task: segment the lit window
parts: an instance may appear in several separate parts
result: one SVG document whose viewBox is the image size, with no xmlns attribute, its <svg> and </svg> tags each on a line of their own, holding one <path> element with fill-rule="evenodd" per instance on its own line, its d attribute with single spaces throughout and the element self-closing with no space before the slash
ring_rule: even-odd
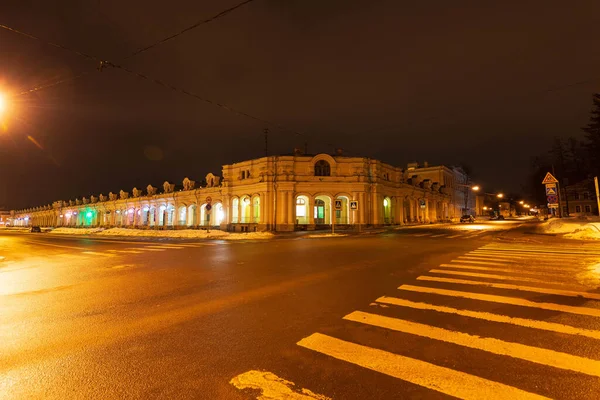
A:
<svg viewBox="0 0 600 400">
<path fill-rule="evenodd" d="M 385 207 L 387 207 L 389 203 L 387 198 L 386 197 L 383 201 L 384 208 Z"/>
<path fill-rule="evenodd" d="M 305 199 L 301 198 L 297 198 L 296 203 L 298 205 L 304 205 L 306 204 Z"/>
</svg>

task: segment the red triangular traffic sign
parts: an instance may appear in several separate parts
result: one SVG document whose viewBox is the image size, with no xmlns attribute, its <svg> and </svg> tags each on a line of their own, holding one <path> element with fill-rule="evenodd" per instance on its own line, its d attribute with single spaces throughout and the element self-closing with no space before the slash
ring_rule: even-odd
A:
<svg viewBox="0 0 600 400">
<path fill-rule="evenodd" d="M 558 183 L 558 181 L 549 171 L 542 182 L 542 184 L 545 184 Z"/>
</svg>

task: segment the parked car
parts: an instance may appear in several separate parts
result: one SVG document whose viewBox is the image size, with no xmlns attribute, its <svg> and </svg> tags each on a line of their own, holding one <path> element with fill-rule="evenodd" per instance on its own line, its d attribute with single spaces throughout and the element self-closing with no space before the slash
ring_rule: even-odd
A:
<svg viewBox="0 0 600 400">
<path fill-rule="evenodd" d="M 492 220 L 503 220 L 505 219 L 504 216 L 500 215 L 495 215 L 490 218 Z"/>
<path fill-rule="evenodd" d="M 460 218 L 460 222 L 463 223 L 471 223 L 475 222 L 475 218 L 471 215 L 464 215 Z"/>
<path fill-rule="evenodd" d="M 31 233 L 41 233 L 41 228 L 38 226 L 32 226 L 30 230 Z"/>
</svg>

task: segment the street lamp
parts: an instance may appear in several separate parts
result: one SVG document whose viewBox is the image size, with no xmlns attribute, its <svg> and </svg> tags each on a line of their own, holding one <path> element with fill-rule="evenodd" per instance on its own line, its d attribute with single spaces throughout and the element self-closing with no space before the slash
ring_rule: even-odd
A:
<svg viewBox="0 0 600 400">
<path fill-rule="evenodd" d="M 472 190 L 475 191 L 479 191 L 480 189 L 481 188 L 477 185 L 476 185 L 472 187 Z"/>
<path fill-rule="evenodd" d="M 524 201 L 519 201 L 519 204 L 524 205 Z"/>
<path fill-rule="evenodd" d="M 497 196 L 498 198 L 502 198 L 505 196 L 501 193 L 498 193 Z"/>
</svg>

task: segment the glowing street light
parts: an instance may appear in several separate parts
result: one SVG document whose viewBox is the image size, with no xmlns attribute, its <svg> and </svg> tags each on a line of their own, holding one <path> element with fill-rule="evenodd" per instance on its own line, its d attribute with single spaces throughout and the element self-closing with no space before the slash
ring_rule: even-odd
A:
<svg viewBox="0 0 600 400">
<path fill-rule="evenodd" d="M 3 114 L 7 107 L 6 100 L 5 101 L 5 97 L 1 92 L 0 94 L 0 116 Z"/>
<path fill-rule="evenodd" d="M 479 191 L 480 189 L 481 188 L 477 185 L 476 185 L 472 187 L 472 190 L 475 191 Z"/>
<path fill-rule="evenodd" d="M 502 198 L 505 196 L 501 193 L 498 193 L 497 196 L 498 198 Z"/>
<path fill-rule="evenodd" d="M 519 204 L 524 205 L 524 201 L 519 201 Z"/>
</svg>

